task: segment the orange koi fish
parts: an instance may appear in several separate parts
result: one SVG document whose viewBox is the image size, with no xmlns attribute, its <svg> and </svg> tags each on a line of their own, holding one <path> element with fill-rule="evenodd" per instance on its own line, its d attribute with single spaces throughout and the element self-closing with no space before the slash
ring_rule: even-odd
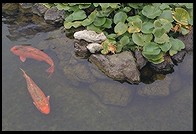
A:
<svg viewBox="0 0 196 134">
<path fill-rule="evenodd" d="M 46 71 L 50 74 L 52 74 L 54 71 L 54 66 L 55 68 L 53 60 L 45 53 L 41 51 L 38 49 L 34 48 L 30 46 L 17 45 L 13 47 L 10 50 L 10 51 L 21 58 L 19 59 L 23 62 L 25 62 L 26 58 L 30 58 L 40 61 L 44 61 L 50 65 L 50 69 L 49 67 Z"/>
<path fill-rule="evenodd" d="M 46 97 L 42 90 L 38 87 L 32 79 L 26 74 L 24 70 L 20 68 L 22 70 L 24 78 L 26 79 L 27 85 L 28 90 L 33 100 L 33 104 L 36 106 L 39 111 L 45 114 L 49 114 L 50 110 L 50 106 L 49 101 L 50 96 L 48 96 Z"/>
</svg>

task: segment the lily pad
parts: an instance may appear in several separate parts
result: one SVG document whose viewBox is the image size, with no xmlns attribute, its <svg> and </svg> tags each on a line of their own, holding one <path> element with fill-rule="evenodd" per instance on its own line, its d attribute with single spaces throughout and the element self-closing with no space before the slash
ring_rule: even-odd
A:
<svg viewBox="0 0 196 134">
<path fill-rule="evenodd" d="M 154 21 L 154 27 L 157 28 L 164 28 L 166 32 L 169 32 L 170 30 L 173 26 L 171 22 L 166 19 L 161 18 Z"/>
<path fill-rule="evenodd" d="M 170 38 L 169 42 L 170 41 L 169 43 L 171 44 L 171 47 L 169 51 L 170 56 L 172 56 L 178 52 L 179 51 L 180 51 L 185 48 L 185 46 L 183 42 L 181 40 L 177 39 Z"/>
<path fill-rule="evenodd" d="M 91 30 L 97 32 L 97 33 L 101 33 L 103 31 L 98 27 L 97 27 L 93 24 L 91 24 L 87 26 L 87 30 Z"/>
<path fill-rule="evenodd" d="M 175 12 L 173 14 L 173 19 L 179 23 L 183 25 L 188 25 L 188 21 L 190 17 L 189 14 L 185 9 L 181 8 L 175 8 Z"/>
<path fill-rule="evenodd" d="M 117 13 L 114 15 L 114 23 L 117 24 L 119 22 L 123 22 L 124 23 L 127 18 L 127 14 L 125 12 L 121 11 Z"/>
<path fill-rule="evenodd" d="M 88 17 L 87 19 L 83 20 L 82 25 L 85 26 L 89 25 L 93 22 L 96 17 L 96 15 L 97 11 L 95 9 Z"/>
<path fill-rule="evenodd" d="M 123 23 L 124 22 L 119 22 L 114 28 L 114 32 L 118 34 L 116 35 L 121 35 L 125 33 L 126 32 L 128 27 L 127 24 Z"/>
<path fill-rule="evenodd" d="M 154 41 L 157 43 L 161 44 L 169 42 L 169 36 L 168 35 L 164 33 L 161 37 L 156 37 L 155 35 Z"/>
<path fill-rule="evenodd" d="M 106 18 L 104 17 L 96 17 L 93 23 L 94 25 L 98 27 L 103 25 L 106 21 Z"/>
<path fill-rule="evenodd" d="M 120 40 L 120 44 L 124 46 L 125 45 L 129 43 L 130 41 L 129 37 L 127 36 L 123 36 Z"/>
<path fill-rule="evenodd" d="M 163 11 L 159 17 L 158 16 L 159 20 L 161 18 L 166 19 L 170 22 L 173 22 L 174 20 L 172 16 L 172 11 L 170 10 L 163 10 Z"/>
<path fill-rule="evenodd" d="M 166 32 L 164 28 L 155 28 L 153 31 L 154 36 L 160 38 L 163 34 L 167 33 Z"/>
<path fill-rule="evenodd" d="M 153 19 L 160 15 L 162 12 L 159 8 L 160 7 L 156 7 L 149 5 L 148 5 L 144 7 L 142 11 L 142 14 L 147 17 L 151 19 Z"/>
<path fill-rule="evenodd" d="M 154 28 L 154 27 L 153 23 L 149 21 L 150 22 L 145 22 L 142 24 L 142 28 L 141 31 L 146 34 L 152 33 L 152 32 Z"/>
<path fill-rule="evenodd" d="M 162 51 L 166 53 L 171 47 L 171 45 L 169 42 L 165 43 L 158 46 L 160 47 Z"/>
<path fill-rule="evenodd" d="M 107 28 L 111 28 L 112 26 L 111 27 L 112 23 L 112 19 L 106 18 L 106 20 L 104 24 L 103 23 L 102 27 Z"/>
<path fill-rule="evenodd" d="M 142 25 L 142 20 L 138 18 L 136 20 L 130 21 L 129 20 L 128 27 L 129 25 L 128 32 L 131 33 L 136 33 L 141 31 Z"/>
<path fill-rule="evenodd" d="M 146 34 L 138 33 L 134 33 L 133 32 L 132 37 L 133 42 L 139 46 L 143 46 L 147 43 L 149 43 L 152 39 L 153 38 L 152 34 Z"/>
<path fill-rule="evenodd" d="M 158 55 L 161 51 L 161 49 L 160 49 L 158 44 L 153 42 L 149 42 L 151 43 L 146 43 L 148 44 L 144 45 L 143 50 L 142 52 L 147 55 Z"/>
<path fill-rule="evenodd" d="M 78 10 L 74 12 L 67 17 L 65 19 L 66 23 L 67 22 L 78 20 L 82 20 L 86 18 L 87 17 L 85 13 L 86 12 L 82 10 Z"/>
</svg>

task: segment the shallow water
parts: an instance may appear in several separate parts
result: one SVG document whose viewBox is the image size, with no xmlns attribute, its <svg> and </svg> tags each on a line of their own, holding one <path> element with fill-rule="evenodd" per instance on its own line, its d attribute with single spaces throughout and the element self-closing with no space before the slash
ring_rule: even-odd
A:
<svg viewBox="0 0 196 134">
<path fill-rule="evenodd" d="M 2 93 L 2 131 L 19 130 L 25 131 L 26 130 L 44 130 L 48 131 L 63 130 L 145 130 L 192 130 L 193 128 L 193 83 L 193 74 L 181 74 L 181 68 L 187 63 L 183 62 L 175 66 L 173 74 L 167 74 L 172 77 L 179 76 L 180 82 L 184 84 L 177 89 L 169 89 L 171 90 L 176 90 L 166 97 L 149 98 L 137 95 L 133 92 L 132 98 L 126 106 L 110 105 L 104 104 L 100 97 L 90 89 L 91 83 L 80 82 L 76 85 L 73 85 L 74 81 L 70 81 L 69 76 L 63 75 L 63 69 L 59 64 L 59 60 L 55 53 L 49 49 L 44 51 L 53 58 L 56 66 L 55 71 L 51 78 L 47 78 L 48 74 L 44 71 L 49 67 L 46 63 L 28 59 L 23 64 L 19 59 L 19 58 L 10 52 L 10 48 L 16 44 L 30 44 L 35 48 L 40 42 L 48 39 L 48 33 L 41 32 L 29 39 L 20 39 L 12 41 L 6 36 L 10 34 L 8 31 L 8 25 L 3 23 L 2 24 Z M 30 96 L 27 90 L 26 82 L 22 75 L 20 67 L 26 71 L 26 72 L 44 92 L 46 95 L 50 95 L 50 99 L 51 111 L 49 115 L 45 115 L 39 112 L 33 104 Z M 133 85 L 112 80 L 106 77 L 102 74 L 104 78 L 103 83 L 111 83 L 115 85 L 132 89 L 136 89 L 145 85 L 143 82 L 138 85 Z M 88 65 L 89 68 L 92 67 L 86 59 L 79 59 L 81 65 Z M 192 54 L 187 54 L 184 60 L 192 58 Z M 102 80 L 97 79 L 96 82 L 100 82 Z"/>
</svg>

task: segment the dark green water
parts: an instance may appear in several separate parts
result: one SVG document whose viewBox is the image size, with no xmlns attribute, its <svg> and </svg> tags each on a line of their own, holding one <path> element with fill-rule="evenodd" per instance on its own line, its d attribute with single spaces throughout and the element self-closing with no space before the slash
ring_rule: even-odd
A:
<svg viewBox="0 0 196 134">
<path fill-rule="evenodd" d="M 183 62 L 174 68 L 175 71 L 171 74 L 167 74 L 172 77 L 179 76 L 180 83 L 184 83 L 180 86 L 175 86 L 175 92 L 170 93 L 168 96 L 154 99 L 154 98 L 143 97 L 133 93 L 132 98 L 133 98 L 126 106 L 110 105 L 104 104 L 97 94 L 96 94 L 89 88 L 92 83 L 83 83 L 79 82 L 78 86 L 73 85 L 74 81 L 70 81 L 69 76 L 64 75 L 62 69 L 59 65 L 59 61 L 54 52 L 49 49 L 46 51 L 54 60 L 56 67 L 55 73 L 51 78 L 47 78 L 47 74 L 45 71 L 49 66 L 43 62 L 39 62 L 34 60 L 28 60 L 24 63 L 21 62 L 18 57 L 14 55 L 10 52 L 10 48 L 16 44 L 31 44 L 34 48 L 42 41 L 47 39 L 47 33 L 40 32 L 30 39 L 20 39 L 12 41 L 6 36 L 10 34 L 8 31 L 8 25 L 3 23 L 2 24 L 2 131 L 21 130 L 23 131 L 28 130 L 44 130 L 48 131 L 63 130 L 136 130 L 140 131 L 151 130 L 178 130 L 182 131 L 187 130 L 193 130 L 193 74 L 180 73 L 184 65 L 185 67 L 187 62 Z M 51 111 L 49 115 L 44 115 L 37 110 L 33 104 L 32 100 L 27 90 L 26 82 L 22 75 L 22 73 L 19 69 L 19 67 L 23 68 L 27 73 L 37 84 L 44 91 L 46 95 L 50 95 Z M 146 84 L 133 85 L 122 83 L 105 78 L 105 83 L 109 82 L 115 85 L 130 88 L 136 88 L 144 86 Z M 89 64 L 86 59 L 81 59 L 80 62 L 85 65 Z M 184 60 L 192 59 L 192 54 L 187 54 Z"/>
</svg>

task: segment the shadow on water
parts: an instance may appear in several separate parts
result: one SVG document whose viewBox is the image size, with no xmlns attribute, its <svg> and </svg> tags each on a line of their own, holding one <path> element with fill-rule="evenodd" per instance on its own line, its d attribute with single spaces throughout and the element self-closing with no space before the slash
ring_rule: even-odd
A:
<svg viewBox="0 0 196 134">
<path fill-rule="evenodd" d="M 44 130 L 48 131 L 63 130 L 192 130 L 192 108 L 193 68 L 193 58 L 192 53 L 187 54 L 183 62 L 174 67 L 174 72 L 169 74 L 147 74 L 143 76 L 152 76 L 146 81 L 147 77 L 143 77 L 144 81 L 138 85 L 133 85 L 126 83 L 121 83 L 113 80 L 107 77 L 86 59 L 82 59 L 76 56 L 74 52 L 74 43 L 72 39 L 67 38 L 63 32 L 58 28 L 47 29 L 51 26 L 44 24 L 45 26 L 39 26 L 37 20 L 42 20 L 29 13 L 26 18 L 17 13 L 17 17 L 13 18 L 13 15 L 8 16 L 4 15 L 2 19 L 2 79 L 2 131 L 19 130 Z M 56 66 L 54 74 L 49 78 L 47 78 L 48 74 L 45 70 L 49 67 L 46 63 L 29 59 L 22 63 L 19 58 L 11 53 L 10 48 L 15 44 L 28 44 L 41 50 L 48 54 L 54 61 Z M 37 110 L 33 103 L 26 86 L 26 82 L 21 72 L 20 67 L 26 71 L 26 72 L 44 92 L 45 94 L 50 96 L 51 113 L 48 115 L 44 115 Z M 161 87 L 155 91 L 153 87 Z M 31 22 L 27 21 L 30 17 Z M 19 18 L 25 19 L 20 21 Z"/>
</svg>

